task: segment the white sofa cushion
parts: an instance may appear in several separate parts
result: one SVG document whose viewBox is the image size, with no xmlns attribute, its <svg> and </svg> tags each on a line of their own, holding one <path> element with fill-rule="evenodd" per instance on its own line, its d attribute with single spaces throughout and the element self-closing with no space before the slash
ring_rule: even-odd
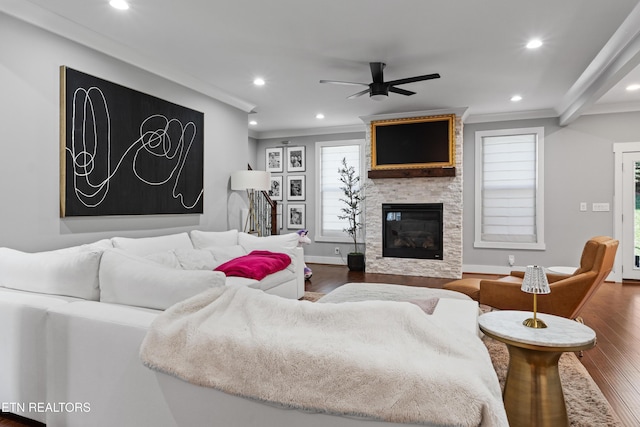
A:
<svg viewBox="0 0 640 427">
<path fill-rule="evenodd" d="M 109 250 L 104 252 L 99 270 L 100 286 L 100 301 L 163 310 L 178 302 L 188 298 L 212 287 L 225 286 L 225 275 L 219 272 L 174 269 L 119 250 Z"/>
<path fill-rule="evenodd" d="M 213 270 L 222 263 L 222 261 L 218 261 L 210 250 L 200 249 L 185 250 L 181 249 L 176 249 L 174 253 L 178 261 L 181 268 L 185 270 Z"/>
<path fill-rule="evenodd" d="M 202 249 L 211 247 L 228 246 L 238 245 L 238 230 L 232 230 L 221 232 L 214 232 L 195 230 L 190 231 L 190 235 L 193 245 L 197 249 Z"/>
<path fill-rule="evenodd" d="M 299 237 L 297 233 L 291 233 L 280 235 L 275 235 L 262 237 L 258 237 L 241 231 L 238 235 L 238 242 L 246 251 L 248 253 L 254 250 L 265 250 L 275 252 L 286 253 L 293 256 L 293 251 L 298 245 Z"/>
<path fill-rule="evenodd" d="M 181 265 L 174 251 L 170 250 L 171 251 L 165 251 L 163 252 L 146 255 L 143 258 L 171 268 L 182 269 Z"/>
<path fill-rule="evenodd" d="M 113 243 L 111 239 L 102 239 L 95 242 L 87 244 L 84 244 L 80 246 L 81 249 L 90 250 L 102 250 L 109 249 L 113 248 Z"/>
<path fill-rule="evenodd" d="M 247 251 L 243 247 L 239 245 L 234 245 L 230 246 L 212 247 L 205 249 L 210 252 L 211 252 L 218 263 L 221 264 L 235 258 L 246 255 Z"/>
<path fill-rule="evenodd" d="M 112 238 L 114 248 L 118 248 L 136 255 L 144 256 L 175 249 L 194 249 L 193 245 L 187 232 L 175 234 L 155 237 L 137 238 L 116 237 Z"/>
<path fill-rule="evenodd" d="M 88 250 L 64 250 L 32 253 L 28 253 L 8 248 L 0 248 L 0 286 L 26 291 L 75 297 L 84 299 L 99 300 L 99 291 L 98 272 L 102 251 Z"/>
</svg>

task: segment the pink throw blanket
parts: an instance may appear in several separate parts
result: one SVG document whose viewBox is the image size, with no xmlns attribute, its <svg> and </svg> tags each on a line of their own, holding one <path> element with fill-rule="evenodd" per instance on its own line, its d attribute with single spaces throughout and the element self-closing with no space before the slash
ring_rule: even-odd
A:
<svg viewBox="0 0 640 427">
<path fill-rule="evenodd" d="M 254 250 L 247 255 L 238 257 L 220 265 L 214 270 L 223 272 L 227 276 L 235 276 L 248 278 L 257 280 L 261 280 L 268 275 L 284 269 L 291 264 L 291 259 L 289 255 L 282 253 L 277 253 L 261 250 Z"/>
</svg>

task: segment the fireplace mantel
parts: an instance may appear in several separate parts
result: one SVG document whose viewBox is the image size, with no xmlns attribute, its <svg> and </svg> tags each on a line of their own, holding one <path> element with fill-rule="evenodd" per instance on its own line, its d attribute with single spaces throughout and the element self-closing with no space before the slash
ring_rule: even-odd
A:
<svg viewBox="0 0 640 427">
<path fill-rule="evenodd" d="M 414 168 L 398 169 L 376 170 L 368 170 L 368 178 L 373 179 L 396 178 L 405 178 L 428 177 L 456 177 L 456 167 L 451 167 L 441 168 L 435 167 L 433 168 Z"/>
</svg>

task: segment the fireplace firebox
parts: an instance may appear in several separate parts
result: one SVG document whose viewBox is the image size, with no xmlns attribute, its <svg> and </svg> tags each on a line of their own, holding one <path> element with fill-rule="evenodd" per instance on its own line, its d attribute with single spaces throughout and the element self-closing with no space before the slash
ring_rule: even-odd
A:
<svg viewBox="0 0 640 427">
<path fill-rule="evenodd" d="M 428 204 L 382 204 L 383 246 L 383 257 L 427 259 L 434 259 L 441 260 L 443 256 L 443 203 L 430 203 Z"/>
</svg>

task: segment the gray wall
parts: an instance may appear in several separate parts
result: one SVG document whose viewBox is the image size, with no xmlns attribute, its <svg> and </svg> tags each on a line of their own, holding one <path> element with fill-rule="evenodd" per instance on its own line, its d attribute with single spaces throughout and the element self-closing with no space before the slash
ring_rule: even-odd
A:
<svg viewBox="0 0 640 427">
<path fill-rule="evenodd" d="M 464 125 L 463 171 L 464 176 L 463 195 L 464 212 L 463 233 L 463 268 L 465 272 L 485 272 L 504 273 L 510 270 L 507 260 L 509 255 L 515 255 L 515 269 L 531 264 L 551 265 L 577 265 L 585 241 L 592 236 L 601 235 L 613 236 L 614 170 L 613 144 L 617 142 L 640 142 L 640 112 L 583 116 L 568 126 L 560 127 L 555 119 L 542 119 L 479 123 L 468 123 Z M 545 233 L 546 251 L 522 250 L 478 249 L 473 247 L 474 239 L 474 213 L 475 131 L 528 127 L 543 126 L 545 130 Z M 282 146 L 282 140 L 290 140 L 289 146 L 305 145 L 307 158 L 306 185 L 307 224 L 312 240 L 315 229 L 315 141 L 322 141 L 364 138 L 364 133 L 357 133 L 264 139 L 259 141 L 257 157 L 259 168 L 264 169 L 264 148 Z M 309 262 L 343 263 L 343 257 L 334 255 L 333 248 L 340 246 L 344 255 L 350 246 L 337 243 L 315 242 L 304 249 Z M 597 202 L 610 203 L 610 212 L 591 212 L 591 204 Z M 589 210 L 585 213 L 579 210 L 580 202 L 587 202 Z"/>
<path fill-rule="evenodd" d="M 259 141 L 257 157 L 257 169 L 265 170 L 265 149 L 273 147 L 285 147 L 284 152 L 286 158 L 286 147 L 305 146 L 306 166 L 306 171 L 291 173 L 293 175 L 306 175 L 306 200 L 302 202 L 290 202 L 298 204 L 303 202 L 306 206 L 306 228 L 313 243 L 304 247 L 306 260 L 310 262 L 333 263 L 346 263 L 346 254 L 353 251 L 353 243 L 315 242 L 314 238 L 316 226 L 315 225 L 316 191 L 315 142 L 330 141 L 364 139 L 365 135 L 363 123 L 363 131 L 337 134 L 263 139 Z M 282 221 L 284 229 L 279 230 L 281 234 L 298 231 L 286 229 L 286 221 Z M 285 192 L 281 203 L 285 212 L 288 203 Z M 337 257 L 334 253 L 334 247 L 340 247 L 342 255 Z M 286 186 L 287 173 L 285 164 L 283 175 L 283 185 Z M 289 145 L 284 145 L 282 141 L 289 141 Z M 274 177 L 281 174 L 273 173 Z"/>
<path fill-rule="evenodd" d="M 464 136 L 464 257 L 465 271 L 478 271 L 477 266 L 500 266 L 507 269 L 507 258 L 509 254 L 514 254 L 516 267 L 530 264 L 551 265 L 577 265 L 585 241 L 590 237 L 598 235 L 613 236 L 614 170 L 613 144 L 617 142 L 640 142 L 640 112 L 612 114 L 585 115 L 566 127 L 558 127 L 556 119 L 497 122 L 465 125 Z M 546 251 L 479 249 L 474 248 L 474 167 L 475 151 L 474 132 L 479 130 L 545 126 L 545 231 Z M 610 203 L 611 212 L 591 212 L 591 205 L 594 201 Z M 588 211 L 582 213 L 579 209 L 580 202 L 588 202 Z"/>
<path fill-rule="evenodd" d="M 42 250 L 78 244 L 116 235 L 131 236 L 157 235 L 196 228 L 212 230 L 224 230 L 239 223 L 237 216 L 245 202 L 242 196 L 228 190 L 231 171 L 245 167 L 250 156 L 246 113 L 172 82 L 0 13 L 0 141 L 1 150 L 0 159 L 0 245 L 26 250 Z M 204 215 L 192 215 L 59 218 L 59 65 L 66 65 L 79 70 L 202 112 L 205 116 Z"/>
</svg>

